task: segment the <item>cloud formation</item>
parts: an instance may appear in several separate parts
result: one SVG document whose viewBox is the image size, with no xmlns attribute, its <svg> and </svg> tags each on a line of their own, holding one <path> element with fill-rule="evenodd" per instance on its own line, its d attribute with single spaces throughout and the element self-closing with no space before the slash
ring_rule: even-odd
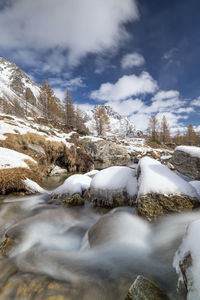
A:
<svg viewBox="0 0 200 300">
<path fill-rule="evenodd" d="M 53 58 L 55 51 L 67 60 L 69 65 L 74 65 L 78 64 L 80 59 L 90 53 L 99 53 L 119 46 L 121 42 L 130 37 L 124 26 L 125 22 L 137 20 L 139 16 L 137 5 L 135 0 L 77 0 L 21 0 L 10 1 L 10 6 L 5 6 L 0 12 L 0 47 L 4 49 L 14 50 L 21 56 L 27 57 L 27 50 L 31 57 L 35 56 L 30 54 L 36 50 L 47 54 Z"/>
<path fill-rule="evenodd" d="M 139 76 L 133 75 L 135 74 L 130 75 L 126 75 L 120 78 L 117 82 L 113 84 L 108 82 L 101 85 L 99 89 L 91 92 L 91 98 L 94 99 L 101 101 L 117 101 L 125 99 L 129 97 L 144 94 L 153 94 L 157 89 L 158 88 L 157 83 L 151 76 L 148 72 L 142 72 Z"/>
<path fill-rule="evenodd" d="M 125 69 L 131 68 L 137 66 L 135 67 L 142 66 L 145 62 L 145 61 L 144 57 L 140 54 L 136 52 L 131 53 L 127 54 L 122 58 L 121 62 L 121 66 L 124 70 Z"/>
</svg>

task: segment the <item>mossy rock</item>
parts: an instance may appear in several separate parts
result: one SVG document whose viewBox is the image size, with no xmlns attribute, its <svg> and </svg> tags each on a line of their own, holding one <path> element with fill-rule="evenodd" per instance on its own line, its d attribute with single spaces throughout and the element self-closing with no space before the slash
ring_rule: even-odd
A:
<svg viewBox="0 0 200 300">
<path fill-rule="evenodd" d="M 169 300 L 168 296 L 165 294 L 155 282 L 149 279 L 142 276 L 138 276 L 130 288 L 126 297 L 125 300 Z"/>
<path fill-rule="evenodd" d="M 67 196 L 63 201 L 62 199 L 62 203 L 63 205 L 76 206 L 83 206 L 85 202 L 84 200 L 80 194 L 73 194 L 75 195 Z"/>
<path fill-rule="evenodd" d="M 156 220 L 159 217 L 172 213 L 177 213 L 187 211 L 191 211 L 196 208 L 200 208 L 200 203 L 198 199 L 196 198 L 190 198 L 189 196 L 183 195 L 166 195 L 154 193 L 150 193 L 146 195 L 142 195 L 137 199 L 137 203 L 136 207 L 138 215 L 143 217 L 150 221 Z"/>
</svg>

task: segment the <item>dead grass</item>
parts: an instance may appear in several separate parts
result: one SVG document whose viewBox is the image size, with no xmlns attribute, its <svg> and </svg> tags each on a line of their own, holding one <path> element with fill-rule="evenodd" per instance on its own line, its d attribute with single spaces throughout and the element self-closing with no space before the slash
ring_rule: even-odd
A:
<svg viewBox="0 0 200 300">
<path fill-rule="evenodd" d="M 32 180 L 33 180 L 39 184 L 41 184 L 41 177 L 42 179 L 41 173 L 37 165 L 31 161 L 29 160 L 24 161 L 28 164 L 29 168 L 22 168 L 2 169 L 0 171 L 0 194 L 5 194 L 13 192 L 17 192 L 26 191 L 25 185 L 23 182 L 24 179 L 28 178 Z"/>
</svg>

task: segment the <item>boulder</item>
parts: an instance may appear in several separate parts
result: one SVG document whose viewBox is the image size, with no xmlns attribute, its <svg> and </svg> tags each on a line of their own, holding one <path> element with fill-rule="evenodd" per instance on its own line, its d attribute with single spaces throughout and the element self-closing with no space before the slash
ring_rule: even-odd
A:
<svg viewBox="0 0 200 300">
<path fill-rule="evenodd" d="M 149 279 L 142 276 L 138 276 L 130 288 L 126 297 L 125 300 L 169 300 L 168 296 L 166 295 L 164 291 L 162 291 L 158 285 L 153 281 Z"/>
<path fill-rule="evenodd" d="M 140 160 L 138 169 L 137 170 L 138 181 L 139 185 L 137 202 L 136 206 L 138 215 L 145 217 L 147 220 L 151 221 L 156 219 L 161 216 L 174 212 L 190 211 L 200 206 L 200 203 L 198 199 L 198 194 L 196 190 L 190 183 L 186 181 L 168 168 L 157 161 L 148 157 L 145 157 Z"/>
<path fill-rule="evenodd" d="M 102 170 L 95 175 L 91 182 L 90 188 L 87 194 L 88 199 L 94 206 L 105 207 L 111 208 L 121 206 L 133 206 L 135 203 L 137 195 L 137 180 L 135 175 L 135 170 L 131 168 L 123 166 L 114 166 L 109 168 Z"/>
<path fill-rule="evenodd" d="M 89 139 L 82 139 L 81 142 L 82 142 L 87 153 L 93 158 L 94 162 L 94 168 L 100 170 L 108 167 L 117 165 L 120 166 L 126 166 L 130 164 L 131 160 L 131 158 L 126 149 L 117 144 L 107 140 L 101 140 L 93 141 Z"/>
<path fill-rule="evenodd" d="M 171 161 L 176 170 L 181 173 L 191 178 L 196 180 L 200 180 L 200 157 L 198 154 L 198 150 L 200 154 L 200 147 L 181 146 L 176 148 L 173 154 Z M 189 150 L 195 149 L 193 148 L 197 148 L 197 152 L 194 153 Z"/>
<path fill-rule="evenodd" d="M 189 196 L 183 195 L 168 195 L 156 193 L 150 193 L 146 195 L 141 195 L 137 200 L 137 211 L 138 215 L 143 217 L 150 221 L 156 220 L 157 218 L 170 213 L 176 213 L 186 211 L 190 211 L 200 206 L 200 201 L 196 198 L 190 198 Z"/>
</svg>

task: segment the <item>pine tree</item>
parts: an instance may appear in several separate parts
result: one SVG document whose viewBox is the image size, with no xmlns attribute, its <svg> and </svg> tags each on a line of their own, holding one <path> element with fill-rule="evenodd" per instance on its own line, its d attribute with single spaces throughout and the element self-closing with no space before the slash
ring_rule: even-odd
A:
<svg viewBox="0 0 200 300">
<path fill-rule="evenodd" d="M 78 105 L 75 110 L 75 126 L 78 133 L 83 134 L 88 134 L 89 132 L 89 131 L 85 125 L 85 119 L 83 115 L 83 112 L 79 109 Z"/>
<path fill-rule="evenodd" d="M 159 136 L 158 131 L 158 121 L 156 117 L 154 116 L 152 116 L 149 122 L 148 130 L 148 134 L 149 138 L 153 141 L 158 141 Z"/>
<path fill-rule="evenodd" d="M 96 107 L 95 108 L 94 117 L 96 125 L 96 130 L 98 135 L 103 135 L 108 131 L 110 131 L 110 125 L 109 118 L 107 114 L 104 106 L 100 105 Z"/>
<path fill-rule="evenodd" d="M 165 116 L 163 116 L 161 124 L 161 143 L 162 141 L 165 145 L 165 143 L 169 143 L 170 141 L 170 133 L 169 126 L 168 124 Z"/>
</svg>

